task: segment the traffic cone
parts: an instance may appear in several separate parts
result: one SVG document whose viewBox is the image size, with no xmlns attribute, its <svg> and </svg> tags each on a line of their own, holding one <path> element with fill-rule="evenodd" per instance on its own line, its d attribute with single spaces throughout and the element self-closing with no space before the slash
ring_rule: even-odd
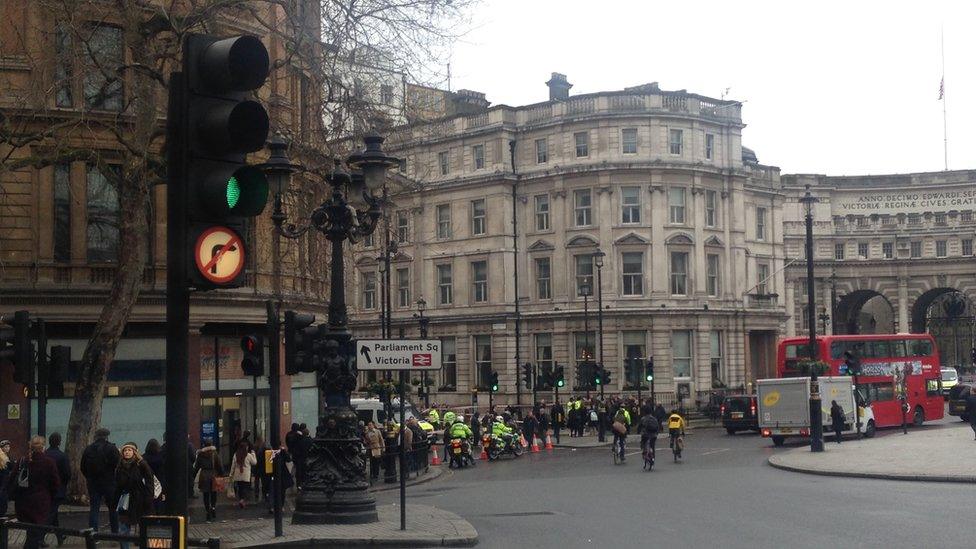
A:
<svg viewBox="0 0 976 549">
<path fill-rule="evenodd" d="M 551 437 L 547 432 L 546 437 L 545 444 L 545 448 L 548 452 L 553 450 L 552 440 L 551 442 Z"/>
<path fill-rule="evenodd" d="M 479 459 L 483 461 L 488 461 L 488 456 L 485 445 L 482 445 L 482 450 Z"/>
<path fill-rule="evenodd" d="M 523 447 L 529 446 L 524 436 L 524 434 L 520 434 L 520 442 Z"/>
<path fill-rule="evenodd" d="M 534 434 L 532 438 L 531 452 L 534 453 L 539 453 L 540 451 L 537 438 Z"/>
<path fill-rule="evenodd" d="M 442 464 L 442 460 L 440 459 L 436 444 L 431 445 L 432 457 L 431 466 L 438 466 Z"/>
</svg>

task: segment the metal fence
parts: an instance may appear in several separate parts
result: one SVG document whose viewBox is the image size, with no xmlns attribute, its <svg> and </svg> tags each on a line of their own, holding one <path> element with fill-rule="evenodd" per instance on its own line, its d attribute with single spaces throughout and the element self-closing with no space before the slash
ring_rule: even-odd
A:
<svg viewBox="0 0 976 549">
<path fill-rule="evenodd" d="M 9 519 L 1 519 L 0 524 L 0 549 L 8 549 L 10 545 L 10 537 L 13 530 L 22 530 L 26 533 L 41 531 L 44 535 L 51 534 L 73 538 L 83 538 L 87 549 L 96 549 L 98 542 L 104 541 L 117 542 L 127 542 L 139 547 L 141 540 L 139 535 L 125 535 L 113 533 L 98 533 L 92 529 L 79 530 L 20 522 Z M 220 538 L 207 538 L 201 539 L 187 538 L 187 547 L 205 547 L 211 549 L 219 549 L 221 544 Z"/>
</svg>

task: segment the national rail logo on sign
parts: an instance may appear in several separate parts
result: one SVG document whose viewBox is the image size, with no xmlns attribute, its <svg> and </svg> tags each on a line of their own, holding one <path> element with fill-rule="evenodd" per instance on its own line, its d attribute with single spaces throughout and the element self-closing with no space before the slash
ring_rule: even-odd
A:
<svg viewBox="0 0 976 549">
<path fill-rule="evenodd" d="M 419 367 L 426 366 L 430 366 L 432 363 L 431 354 L 427 353 L 416 353 L 412 355 L 412 366 Z"/>
</svg>

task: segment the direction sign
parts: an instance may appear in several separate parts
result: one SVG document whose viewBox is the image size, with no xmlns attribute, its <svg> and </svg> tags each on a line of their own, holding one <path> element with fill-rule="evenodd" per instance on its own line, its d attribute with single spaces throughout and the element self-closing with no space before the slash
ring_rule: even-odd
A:
<svg viewBox="0 0 976 549">
<path fill-rule="evenodd" d="M 362 370 L 441 370 L 441 342 L 437 340 L 358 340 L 356 344 L 357 354 L 357 369 Z"/>
<path fill-rule="evenodd" d="M 201 233 L 196 242 L 194 249 L 195 262 L 199 273 L 209 281 L 218 284 L 231 282 L 239 275 L 244 266 L 245 258 L 242 239 L 236 232 L 226 227 L 216 226 L 207 229 Z"/>
</svg>

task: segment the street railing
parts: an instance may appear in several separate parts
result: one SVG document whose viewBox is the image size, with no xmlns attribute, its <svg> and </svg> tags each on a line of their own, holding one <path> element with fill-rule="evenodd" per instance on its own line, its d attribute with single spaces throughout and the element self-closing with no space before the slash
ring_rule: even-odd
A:
<svg viewBox="0 0 976 549">
<path fill-rule="evenodd" d="M 98 542 L 103 541 L 132 543 L 139 548 L 141 540 L 139 535 L 126 535 L 114 533 L 98 533 L 91 528 L 80 530 L 21 522 L 10 519 L 0 519 L 0 549 L 8 549 L 10 542 L 9 538 L 13 530 L 21 530 L 27 533 L 40 531 L 44 535 L 53 534 L 70 538 L 83 538 L 87 549 L 96 549 Z M 204 547 L 210 549 L 219 549 L 221 544 L 219 537 L 198 539 L 188 538 L 186 547 Z"/>
</svg>

